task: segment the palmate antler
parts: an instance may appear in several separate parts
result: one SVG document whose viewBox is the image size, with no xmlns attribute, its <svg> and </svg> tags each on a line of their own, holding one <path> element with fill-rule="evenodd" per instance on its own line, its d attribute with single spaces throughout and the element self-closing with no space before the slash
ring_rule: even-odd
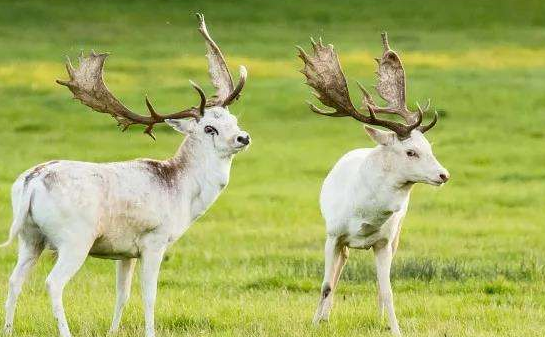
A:
<svg viewBox="0 0 545 337">
<path fill-rule="evenodd" d="M 110 114 L 117 120 L 123 131 L 133 124 L 141 124 L 146 126 L 144 132 L 155 139 L 152 131 L 155 124 L 163 122 L 168 119 L 193 118 L 199 120 L 204 114 L 205 106 L 220 106 L 225 107 L 232 103 L 239 96 L 247 76 L 245 66 L 240 66 L 240 79 L 238 85 L 234 87 L 228 68 L 220 50 L 207 32 L 203 14 L 197 14 L 199 21 L 199 30 L 205 38 L 208 50 L 209 71 L 212 83 L 217 90 L 216 94 L 208 103 L 203 90 L 196 83 L 189 81 L 200 96 L 200 103 L 198 107 L 191 107 L 178 112 L 165 115 L 157 113 L 146 96 L 145 102 L 150 115 L 146 116 L 134 113 L 119 101 L 109 90 L 103 80 L 103 67 L 108 54 L 97 54 L 93 52 L 85 58 L 82 52 L 79 58 L 79 66 L 74 68 L 69 59 L 66 66 L 69 77 L 68 81 L 57 80 L 57 83 L 68 87 L 76 99 L 98 112 Z"/>
<path fill-rule="evenodd" d="M 417 129 L 424 133 L 436 124 L 437 118 L 436 112 L 434 119 L 429 125 L 421 126 L 423 114 L 429 107 L 429 102 L 424 111 L 418 105 L 418 111 L 414 113 L 407 109 L 405 101 L 405 73 L 400 59 L 396 53 L 390 49 L 386 33 L 382 33 L 384 49 L 382 59 L 376 59 L 379 65 L 377 90 L 380 96 L 389 103 L 387 107 L 380 107 L 376 105 L 371 96 L 364 87 L 358 84 L 363 94 L 363 102 L 369 112 L 369 116 L 363 114 L 356 109 L 351 101 L 345 76 L 341 68 L 340 63 L 332 45 L 324 46 L 321 40 L 317 43 L 311 39 L 314 55 L 310 56 L 299 46 L 299 56 L 303 61 L 305 66 L 302 72 L 307 77 L 307 84 L 315 89 L 317 98 L 325 105 L 334 109 L 334 112 L 325 111 L 309 103 L 311 110 L 319 114 L 334 117 L 344 117 L 349 116 L 367 124 L 385 127 L 395 132 L 401 140 L 409 137 L 412 130 Z M 378 119 L 376 115 L 380 113 L 400 115 L 407 124 L 388 120 Z"/>
<path fill-rule="evenodd" d="M 245 66 L 240 66 L 239 71 L 240 74 L 239 81 L 236 87 L 235 87 L 230 73 L 222 53 L 216 44 L 211 38 L 209 34 L 202 14 L 196 13 L 200 23 L 199 30 L 205 39 L 207 50 L 206 56 L 209 61 L 209 73 L 211 81 L 216 90 L 216 94 L 210 99 L 209 104 L 211 105 L 224 106 L 224 107 L 229 105 L 235 100 L 239 98 L 241 90 L 244 86 L 247 76 L 247 72 Z"/>
<path fill-rule="evenodd" d="M 201 103 L 199 108 L 190 108 L 179 112 L 166 115 L 158 115 L 146 96 L 145 102 L 150 114 L 149 116 L 144 116 L 133 112 L 120 102 L 108 89 L 103 80 L 103 69 L 104 63 L 108 55 L 107 53 L 98 54 L 91 52 L 89 56 L 84 57 L 83 52 L 79 58 L 79 66 L 74 68 L 69 59 L 66 66 L 70 79 L 67 81 L 57 80 L 57 83 L 68 87 L 74 95 L 74 97 L 97 112 L 107 113 L 113 116 L 124 131 L 130 126 L 134 124 L 139 124 L 146 125 L 145 133 L 155 139 L 152 130 L 155 124 L 163 122 L 167 119 L 182 118 L 191 117 L 197 119 L 202 115 L 206 100 L 204 93 L 200 87 L 193 83 L 192 84 L 201 97 Z"/>
</svg>

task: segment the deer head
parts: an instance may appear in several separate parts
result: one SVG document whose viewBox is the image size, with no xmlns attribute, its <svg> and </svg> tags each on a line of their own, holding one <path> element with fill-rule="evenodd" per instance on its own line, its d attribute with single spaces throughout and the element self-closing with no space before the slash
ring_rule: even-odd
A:
<svg viewBox="0 0 545 337">
<path fill-rule="evenodd" d="M 367 109 L 368 115 L 357 110 L 351 100 L 345 76 L 343 72 L 337 55 L 332 45 L 324 46 L 321 40 L 317 42 L 311 39 L 314 55 L 308 55 L 301 47 L 297 47 L 299 51 L 299 57 L 304 61 L 304 68 L 301 72 L 306 76 L 308 85 L 315 90 L 315 96 L 325 105 L 335 110 L 326 111 L 309 102 L 310 109 L 317 114 L 333 117 L 351 117 L 365 124 L 365 129 L 370 136 L 383 150 L 384 167 L 394 169 L 400 180 L 408 182 L 422 182 L 437 185 L 445 183 L 449 178 L 449 172 L 440 165 L 433 154 L 430 143 L 426 139 L 423 134 L 435 126 L 438 116 L 435 111 L 433 119 L 428 125 L 422 125 L 423 115 L 429 108 L 430 100 L 423 110 L 417 102 L 417 112 L 411 112 L 406 105 L 406 85 L 404 68 L 399 57 L 396 52 L 390 49 L 386 33 L 382 33 L 382 39 L 384 50 L 382 57 L 376 60 L 378 64 L 378 81 L 376 88 L 380 96 L 388 103 L 386 107 L 377 106 L 372 97 L 366 89 L 358 83 L 363 95 L 363 104 Z M 377 118 L 378 114 L 387 114 L 399 116 L 403 119 L 404 123 L 391 120 Z M 389 131 L 373 128 L 368 125 L 383 127 Z"/>
<path fill-rule="evenodd" d="M 120 102 L 109 90 L 103 80 L 103 71 L 104 63 L 108 55 L 107 53 L 98 54 L 91 52 L 89 56 L 80 55 L 78 68 L 74 68 L 68 58 L 66 65 L 69 81 L 57 80 L 59 84 L 66 86 L 73 93 L 74 97 L 97 112 L 110 114 L 124 131 L 133 124 L 140 124 L 145 126 L 144 132 L 154 139 L 153 128 L 158 123 L 166 123 L 176 130 L 185 134 L 211 150 L 224 154 L 233 154 L 248 146 L 251 140 L 247 132 L 241 131 L 234 116 L 229 113 L 228 106 L 238 99 L 246 81 L 247 75 L 245 66 L 240 66 L 240 77 L 237 85 L 235 86 L 222 53 L 209 34 L 202 14 L 196 14 L 199 21 L 199 30 L 206 42 L 210 79 L 216 90 L 215 95 L 208 99 L 202 89 L 195 82 L 189 81 L 200 97 L 199 105 L 168 114 L 158 114 L 146 96 L 145 103 L 149 112 L 149 116 L 142 115 L 132 111 Z"/>
</svg>

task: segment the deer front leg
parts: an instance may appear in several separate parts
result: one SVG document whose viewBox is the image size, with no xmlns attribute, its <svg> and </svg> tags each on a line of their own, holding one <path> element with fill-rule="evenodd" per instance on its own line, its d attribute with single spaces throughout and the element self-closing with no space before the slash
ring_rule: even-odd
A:
<svg viewBox="0 0 545 337">
<path fill-rule="evenodd" d="M 136 261 L 136 259 L 132 259 L 122 260 L 116 262 L 116 286 L 117 294 L 116 305 L 111 327 L 109 331 L 110 335 L 116 333 L 119 328 L 123 310 L 129 298 L 131 289 L 132 278 Z"/>
<path fill-rule="evenodd" d="M 157 290 L 157 284 L 159 272 L 165 249 L 163 248 L 158 249 L 152 248 L 153 249 L 148 249 L 142 253 L 141 260 L 141 278 L 142 296 L 144 304 L 145 324 L 145 337 L 155 337 L 154 316 L 154 312 Z"/>
<path fill-rule="evenodd" d="M 382 311 L 382 307 L 386 309 L 392 334 L 397 336 L 401 336 L 401 334 L 394 309 L 393 297 L 390 280 L 390 275 L 392 259 L 392 247 L 389 243 L 382 247 L 373 247 L 374 251 L 377 274 L 379 297 L 379 311 Z"/>
<path fill-rule="evenodd" d="M 341 275 L 344 267 L 346 265 L 349 255 L 349 248 L 346 246 L 341 246 L 343 247 L 338 247 L 338 251 L 337 255 L 338 257 L 335 266 L 334 276 L 333 283 L 333 287 L 334 291 L 336 289 Z"/>
</svg>

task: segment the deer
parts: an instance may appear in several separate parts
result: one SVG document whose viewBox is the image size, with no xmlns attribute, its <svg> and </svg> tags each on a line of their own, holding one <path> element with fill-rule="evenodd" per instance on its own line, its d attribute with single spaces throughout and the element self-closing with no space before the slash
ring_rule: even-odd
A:
<svg viewBox="0 0 545 337">
<path fill-rule="evenodd" d="M 197 14 L 200 32 L 205 39 L 210 79 L 216 91 L 214 96 L 207 98 L 202 88 L 191 81 L 200 98 L 199 105 L 168 114 L 158 114 L 146 96 L 145 102 L 150 116 L 142 115 L 129 109 L 109 91 L 103 79 L 103 69 L 107 54 L 92 53 L 79 56 L 79 66 L 75 69 L 68 58 L 66 66 L 70 80 L 56 80 L 61 85 L 66 86 L 80 102 L 98 112 L 111 115 L 125 131 L 131 125 L 143 125 L 145 133 L 154 138 L 153 127 L 163 122 L 186 136 L 175 155 L 167 160 L 139 159 L 122 162 L 98 163 L 57 160 L 38 165 L 21 174 L 12 186 L 12 201 L 14 218 L 5 247 L 18 237 L 18 260 L 10 278 L 6 304 L 4 333 L 12 334 L 16 303 L 26 277 L 44 249 L 52 249 L 58 257 L 46 280 L 46 287 L 51 299 L 53 313 L 61 337 L 71 337 L 63 305 L 63 289 L 80 268 L 88 256 L 116 260 L 116 302 L 110 333 L 118 332 L 124 307 L 129 298 L 132 278 L 136 262 L 140 259 L 142 294 L 144 308 L 146 337 L 155 337 L 154 310 L 160 266 L 167 248 L 177 241 L 211 205 L 228 184 L 233 156 L 250 146 L 250 135 L 239 128 L 237 119 L 227 108 L 238 99 L 246 81 L 247 73 L 245 66 L 240 66 L 240 78 L 235 86 L 221 51 L 209 34 L 202 14 Z"/>
<path fill-rule="evenodd" d="M 362 92 L 364 108 L 356 108 L 351 100 L 346 79 L 333 45 L 324 46 L 321 39 L 317 42 L 311 39 L 313 54 L 308 54 L 298 45 L 299 55 L 305 65 L 302 72 L 318 100 L 333 111 L 322 109 L 308 101 L 311 112 L 330 117 L 350 117 L 364 124 L 365 131 L 376 144 L 374 148 L 356 149 L 345 154 L 333 167 L 323 182 L 320 195 L 320 208 L 326 227 L 324 274 L 319 301 L 313 320 L 314 325 L 329 319 L 333 303 L 333 296 L 343 269 L 347 262 L 350 248 L 356 249 L 373 250 L 377 275 L 379 315 L 383 317 L 386 308 L 391 334 L 401 336 L 401 331 L 395 314 L 390 277 L 392 261 L 398 247 L 403 219 L 407 212 L 412 187 L 418 182 L 438 186 L 445 184 L 449 180 L 450 174 L 436 159 L 424 134 L 436 125 L 438 117 L 437 110 L 430 124 L 422 125 L 423 115 L 430 107 L 430 100 L 423 110 L 417 102 L 417 111 L 408 110 L 406 103 L 406 84 L 405 73 L 400 57 L 390 48 L 387 33 L 382 33 L 383 53 L 381 58 L 376 59 L 378 66 L 376 91 L 388 104 L 384 107 L 377 105 L 365 87 L 357 83 Z M 391 116 L 389 118 L 378 118 L 379 114 Z M 398 115 L 404 122 L 393 120 Z"/>
</svg>

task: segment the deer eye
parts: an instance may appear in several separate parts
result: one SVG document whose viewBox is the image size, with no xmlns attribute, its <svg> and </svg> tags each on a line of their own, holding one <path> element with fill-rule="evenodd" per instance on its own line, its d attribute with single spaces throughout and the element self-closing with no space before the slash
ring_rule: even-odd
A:
<svg viewBox="0 0 545 337">
<path fill-rule="evenodd" d="M 410 157 L 418 157 L 418 153 L 417 155 L 416 151 L 412 150 L 407 150 L 406 153 L 407 156 Z"/>
<path fill-rule="evenodd" d="M 216 128 L 215 128 L 212 126 L 208 125 L 204 127 L 204 131 L 206 134 L 219 135 L 219 133 Z"/>
</svg>

